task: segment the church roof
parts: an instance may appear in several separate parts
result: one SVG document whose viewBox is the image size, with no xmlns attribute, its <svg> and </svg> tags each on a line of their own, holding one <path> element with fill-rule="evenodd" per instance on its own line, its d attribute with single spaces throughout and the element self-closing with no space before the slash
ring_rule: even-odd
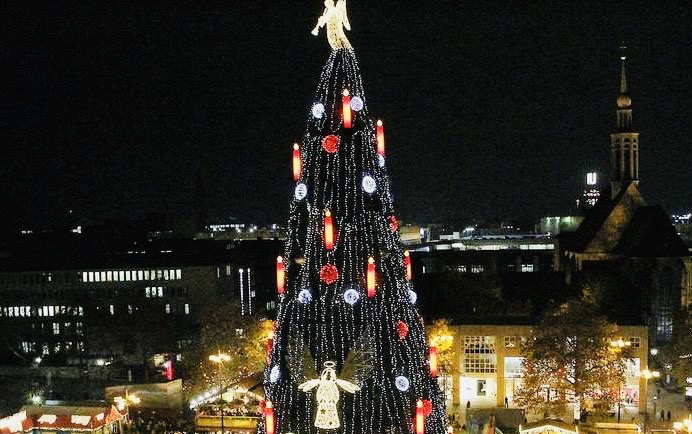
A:
<svg viewBox="0 0 692 434">
<path fill-rule="evenodd" d="M 566 250 L 578 253 L 612 254 L 635 257 L 666 257 L 687 256 L 689 253 L 684 243 L 680 238 L 668 217 L 660 206 L 649 206 L 642 197 L 635 183 L 627 183 L 612 199 L 610 189 L 605 190 L 596 205 L 586 217 L 575 233 L 561 237 Z"/>
</svg>

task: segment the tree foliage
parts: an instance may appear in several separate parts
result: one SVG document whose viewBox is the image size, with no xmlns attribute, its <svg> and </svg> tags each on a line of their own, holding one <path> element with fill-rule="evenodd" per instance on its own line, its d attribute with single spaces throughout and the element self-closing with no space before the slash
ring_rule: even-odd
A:
<svg viewBox="0 0 692 434">
<path fill-rule="evenodd" d="M 234 302 L 205 305 L 199 315 L 201 323 L 198 337 L 183 354 L 183 366 L 185 370 L 186 390 L 199 391 L 220 383 L 228 384 L 263 370 L 266 360 L 266 341 L 273 327 L 273 322 L 255 314 L 242 315 L 240 305 Z M 209 360 L 209 356 L 220 352 L 230 355 L 230 360 L 221 366 L 215 364 Z"/>
<path fill-rule="evenodd" d="M 686 309 L 682 309 L 674 319 L 674 335 L 671 347 L 673 369 L 673 373 L 680 381 L 685 382 L 687 377 L 692 377 L 692 310 Z"/>
<path fill-rule="evenodd" d="M 430 345 L 436 347 L 438 352 L 438 365 L 441 371 L 447 375 L 454 374 L 453 365 L 454 355 L 455 357 L 454 344 L 454 334 L 450 326 L 450 321 L 447 319 L 437 319 L 428 328 L 428 333 Z"/>
<path fill-rule="evenodd" d="M 597 313 L 596 306 L 581 300 L 572 300 L 556 309 L 546 313 L 535 330 L 523 346 L 522 352 L 525 356 L 523 367 L 524 372 L 523 383 L 515 398 L 521 405 L 543 410 L 547 414 L 563 411 L 568 402 L 577 402 L 582 405 L 589 399 L 616 403 L 619 388 L 625 381 L 626 358 L 629 351 L 614 347 L 610 343 L 617 338 L 617 326 L 609 322 Z"/>
</svg>

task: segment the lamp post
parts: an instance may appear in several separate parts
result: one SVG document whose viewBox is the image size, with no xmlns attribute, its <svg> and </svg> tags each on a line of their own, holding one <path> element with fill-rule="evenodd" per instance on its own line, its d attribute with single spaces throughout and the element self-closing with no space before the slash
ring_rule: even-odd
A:
<svg viewBox="0 0 692 434">
<path fill-rule="evenodd" d="M 631 346 L 631 341 L 626 341 L 621 338 L 617 338 L 619 339 L 610 341 L 610 346 L 616 350 L 622 352 L 624 348 Z M 618 384 L 618 405 L 617 418 L 617 422 L 620 423 L 621 417 L 621 405 L 622 401 L 621 390 L 621 384 Z"/>
<path fill-rule="evenodd" d="M 636 373 L 636 375 L 644 378 L 646 382 L 645 383 L 646 394 L 644 395 L 645 402 L 644 425 L 645 423 L 644 431 L 646 434 L 648 427 L 648 381 L 652 378 L 660 378 L 660 371 L 652 371 L 645 369 Z M 656 410 L 655 404 L 656 406 L 656 396 L 654 396 L 654 414 Z"/>
<path fill-rule="evenodd" d="M 230 355 L 223 353 L 219 350 L 217 354 L 210 355 L 208 359 L 218 365 L 218 370 L 219 396 L 219 400 L 223 402 L 223 392 L 221 378 L 221 369 L 224 362 L 230 361 Z M 220 408 L 221 418 L 221 434 L 225 434 L 224 422 L 223 406 L 221 402 Z"/>
</svg>

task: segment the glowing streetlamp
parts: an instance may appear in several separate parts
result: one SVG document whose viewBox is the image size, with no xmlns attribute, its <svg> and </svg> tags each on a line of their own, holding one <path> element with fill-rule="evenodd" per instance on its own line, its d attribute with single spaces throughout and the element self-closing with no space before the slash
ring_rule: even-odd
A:
<svg viewBox="0 0 692 434">
<path fill-rule="evenodd" d="M 660 371 L 652 371 L 645 369 L 637 372 L 636 375 L 645 379 L 646 384 L 645 388 L 647 392 L 645 396 L 645 414 L 644 412 L 645 417 L 644 419 L 645 423 L 644 432 L 647 433 L 648 417 L 648 381 L 652 378 L 660 378 Z M 656 411 L 656 401 L 654 396 L 654 414 Z"/>
<path fill-rule="evenodd" d="M 223 402 L 223 391 L 221 379 L 221 369 L 224 362 L 230 361 L 231 357 L 227 354 L 223 353 L 219 350 L 217 354 L 210 355 L 209 360 L 217 364 L 218 366 L 219 397 L 219 401 L 221 401 L 220 407 L 221 419 L 221 434 L 225 434 L 224 425 Z"/>
</svg>

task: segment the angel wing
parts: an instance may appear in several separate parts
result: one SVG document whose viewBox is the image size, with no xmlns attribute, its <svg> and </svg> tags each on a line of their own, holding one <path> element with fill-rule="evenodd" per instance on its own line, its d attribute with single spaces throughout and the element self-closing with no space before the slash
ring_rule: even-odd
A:
<svg viewBox="0 0 692 434">
<path fill-rule="evenodd" d="M 363 331 L 360 337 L 349 352 L 343 365 L 339 376 L 352 382 L 361 385 L 364 381 L 370 377 L 374 368 L 374 355 L 373 344 L 371 340 L 369 331 L 366 327 Z"/>
<path fill-rule="evenodd" d="M 343 25 L 345 29 L 350 31 L 351 29 L 350 23 L 348 19 L 346 4 L 346 0 L 338 0 L 336 6 L 342 19 Z"/>
<path fill-rule="evenodd" d="M 335 381 L 341 388 L 350 393 L 354 393 L 360 390 L 360 387 L 350 382 L 337 378 Z"/>
<path fill-rule="evenodd" d="M 287 367 L 292 378 L 297 382 L 303 382 L 310 378 L 320 377 L 315 367 L 315 363 L 308 346 L 307 346 L 297 330 L 292 330 L 289 336 L 288 346 L 285 358 Z"/>
<path fill-rule="evenodd" d="M 320 384 L 321 380 L 319 379 L 313 379 L 305 382 L 297 386 L 300 390 L 305 392 L 310 390 L 316 387 Z"/>
</svg>

